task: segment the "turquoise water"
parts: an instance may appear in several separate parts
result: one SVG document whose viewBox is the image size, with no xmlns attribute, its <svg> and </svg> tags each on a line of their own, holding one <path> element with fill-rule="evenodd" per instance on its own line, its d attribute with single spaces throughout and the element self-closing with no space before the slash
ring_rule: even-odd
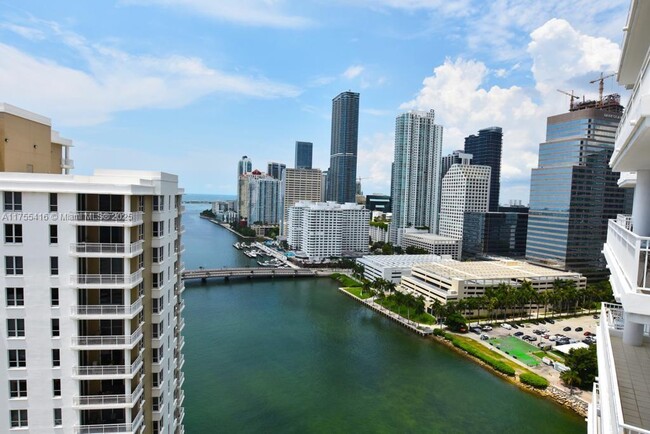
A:
<svg viewBox="0 0 650 434">
<path fill-rule="evenodd" d="M 410 333 L 338 292 L 334 283 L 327 279 L 286 279 L 282 280 L 234 280 L 229 283 L 216 280 L 207 284 L 191 283 L 186 284 L 185 335 L 185 424 L 187 433 L 347 433 L 351 432 L 386 433 L 583 433 L 586 427 L 583 420 L 551 402 L 521 391 L 446 348 Z M 184 219 L 187 268 L 255 265 L 253 261 L 231 247 L 236 236 L 198 217 L 195 212 L 202 206 L 189 206 Z"/>
</svg>

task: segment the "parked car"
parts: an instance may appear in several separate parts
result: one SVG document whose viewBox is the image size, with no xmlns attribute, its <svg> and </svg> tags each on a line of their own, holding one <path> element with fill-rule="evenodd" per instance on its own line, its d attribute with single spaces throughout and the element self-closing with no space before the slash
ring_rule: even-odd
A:
<svg viewBox="0 0 650 434">
<path fill-rule="evenodd" d="M 520 323 L 518 325 L 520 328 L 524 328 L 526 326 L 522 323 Z"/>
<path fill-rule="evenodd" d="M 555 341 L 557 338 L 554 336 L 549 336 L 547 339 L 550 341 Z"/>
<path fill-rule="evenodd" d="M 592 335 L 592 333 L 588 331 L 586 331 L 585 333 L 584 331 L 584 336 L 588 336 L 587 337 Z"/>
<path fill-rule="evenodd" d="M 571 331 L 571 327 L 567 327 L 569 326 L 565 327 L 564 326 L 563 331 L 564 331 L 566 332 Z"/>
<path fill-rule="evenodd" d="M 599 319 L 599 315 L 598 314 L 594 314 L 596 315 L 593 315 L 593 319 Z"/>
<path fill-rule="evenodd" d="M 579 327 L 575 328 L 576 333 L 577 332 L 579 332 L 583 331 L 583 328 L 582 327 Z"/>
<path fill-rule="evenodd" d="M 515 331 L 514 336 L 516 336 L 517 337 L 525 335 L 524 334 L 524 333 L 520 331 L 516 332 Z"/>
<path fill-rule="evenodd" d="M 511 328 L 517 329 L 520 327 L 516 324 L 514 322 L 511 326 L 513 327 Z"/>
<path fill-rule="evenodd" d="M 479 327 L 475 327 L 471 328 L 471 331 L 476 334 L 479 335 L 482 333 L 482 329 Z"/>
<path fill-rule="evenodd" d="M 546 320 L 542 319 L 540 319 L 539 322 L 541 324 L 546 324 Z"/>
<path fill-rule="evenodd" d="M 503 323 L 502 322 L 501 327 L 507 330 L 511 330 L 512 328 L 513 327 L 509 324 L 507 323 Z"/>
<path fill-rule="evenodd" d="M 486 334 L 484 333 L 480 335 L 480 339 L 483 340 L 489 340 L 490 337 Z"/>
<path fill-rule="evenodd" d="M 529 339 L 530 342 L 534 342 L 537 341 L 537 337 L 533 336 L 532 335 Z"/>
<path fill-rule="evenodd" d="M 555 320 L 551 319 L 548 319 L 547 322 L 551 324 L 555 324 Z"/>
<path fill-rule="evenodd" d="M 491 331 L 494 329 L 491 326 L 487 325 L 486 325 L 482 327 L 482 330 L 485 331 Z"/>
<path fill-rule="evenodd" d="M 591 338 L 592 337 L 588 337 L 584 339 L 583 338 L 582 342 L 588 345 L 594 344 L 595 342 L 596 341 Z"/>
<path fill-rule="evenodd" d="M 527 340 L 526 341 L 530 339 L 532 337 L 528 335 L 524 335 L 520 338 L 523 340 Z"/>
</svg>

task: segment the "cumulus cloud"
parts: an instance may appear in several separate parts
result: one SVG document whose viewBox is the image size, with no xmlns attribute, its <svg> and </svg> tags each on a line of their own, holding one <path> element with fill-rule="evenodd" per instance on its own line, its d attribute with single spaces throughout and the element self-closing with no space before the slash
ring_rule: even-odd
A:
<svg viewBox="0 0 650 434">
<path fill-rule="evenodd" d="M 349 67 L 342 73 L 343 77 L 347 78 L 348 79 L 352 79 L 357 77 L 364 71 L 364 67 L 360 65 L 353 65 Z"/>
<path fill-rule="evenodd" d="M 135 55 L 112 48 L 90 43 L 76 34 L 61 31 L 57 25 L 50 25 L 50 36 L 58 38 L 71 49 L 85 67 L 65 66 L 51 59 L 36 57 L 9 45 L 0 43 L 0 93 L 5 100 L 38 112 L 47 113 L 56 118 L 61 125 L 85 125 L 106 122 L 115 112 L 145 108 L 170 108 L 181 107 L 211 93 L 220 92 L 259 98 L 293 97 L 299 94 L 299 90 L 293 86 L 272 81 L 263 77 L 252 77 L 225 72 L 208 66 L 200 58 L 180 56 L 152 57 Z"/>
<path fill-rule="evenodd" d="M 445 127 L 443 153 L 463 147 L 463 138 L 483 128 L 496 125 L 502 127 L 504 132 L 502 162 L 502 199 L 528 199 L 520 195 L 529 181 L 530 169 L 537 166 L 538 143 L 545 141 L 546 116 L 564 112 L 569 104 L 566 97 L 555 91 L 556 87 L 589 91 L 593 97 L 595 88 L 587 80 L 601 71 L 613 68 L 619 57 L 618 46 L 605 38 L 596 38 L 577 31 L 567 21 L 551 19 L 531 33 L 527 52 L 532 60 L 531 71 L 535 80 L 534 88 L 487 86 L 490 70 L 483 62 L 461 58 L 449 59 L 434 69 L 433 75 L 425 78 L 421 89 L 415 97 L 400 107 L 406 110 L 413 109 L 424 110 L 435 109 L 437 122 Z"/>
<path fill-rule="evenodd" d="M 244 25 L 283 28 L 302 28 L 313 24 L 308 18 L 285 13 L 282 6 L 284 2 L 280 0 L 123 0 L 122 4 L 155 5 L 187 10 L 211 18 Z"/>
<path fill-rule="evenodd" d="M 391 170 L 390 170 L 394 155 L 394 134 L 389 134 L 377 133 L 370 136 L 363 137 L 359 140 L 358 151 L 358 161 L 362 163 L 357 165 L 359 169 L 357 176 L 362 179 L 362 187 L 365 194 L 378 193 L 390 193 Z"/>
</svg>

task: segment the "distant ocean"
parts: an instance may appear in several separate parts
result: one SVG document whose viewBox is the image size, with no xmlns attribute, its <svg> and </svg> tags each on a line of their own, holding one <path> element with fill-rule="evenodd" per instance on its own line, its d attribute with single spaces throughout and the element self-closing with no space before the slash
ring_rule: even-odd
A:
<svg viewBox="0 0 650 434">
<path fill-rule="evenodd" d="M 190 201 L 209 201 L 211 202 L 219 200 L 233 200 L 237 198 L 237 195 L 210 194 L 193 194 L 187 193 L 183 195 L 183 200 Z"/>
</svg>

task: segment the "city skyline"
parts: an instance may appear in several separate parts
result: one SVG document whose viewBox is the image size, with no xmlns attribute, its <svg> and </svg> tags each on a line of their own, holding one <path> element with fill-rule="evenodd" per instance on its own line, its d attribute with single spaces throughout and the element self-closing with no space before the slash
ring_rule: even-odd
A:
<svg viewBox="0 0 650 434">
<path fill-rule="evenodd" d="M 314 167 L 327 170 L 330 138 L 330 99 L 345 89 L 361 93 L 358 173 L 366 193 L 389 193 L 394 117 L 410 109 L 435 110 L 444 129 L 443 155 L 462 147 L 462 138 L 490 125 L 500 125 L 504 130 L 501 202 L 519 198 L 527 204 L 530 170 L 537 162 L 537 146 L 544 138 L 544 118 L 568 107 L 568 97 L 555 91 L 561 89 L 594 98 L 598 87 L 588 83 L 602 72 L 615 70 L 628 5 L 625 1 L 567 2 L 535 2 L 524 5 L 511 1 L 488 5 L 474 1 L 439 6 L 438 2 L 357 1 L 351 4 L 248 1 L 244 7 L 231 2 L 125 0 L 91 6 L 73 2 L 59 2 L 56 6 L 36 1 L 21 2 L 21 7 L 0 3 L 0 66 L 4 74 L 0 86 L 5 102 L 39 113 L 48 113 L 65 136 L 74 137 L 79 168 L 94 167 L 99 160 L 104 167 L 132 168 L 140 164 L 178 173 L 187 192 L 235 194 L 236 180 L 226 174 L 242 154 L 254 155 L 260 169 L 270 160 L 292 165 L 295 140 L 314 142 Z M 606 92 L 626 93 L 611 80 L 606 83 Z M 488 29 L 494 38 L 482 37 Z M 247 125 L 255 118 L 256 129 Z M 125 162 L 124 153 L 134 156 Z"/>
</svg>

